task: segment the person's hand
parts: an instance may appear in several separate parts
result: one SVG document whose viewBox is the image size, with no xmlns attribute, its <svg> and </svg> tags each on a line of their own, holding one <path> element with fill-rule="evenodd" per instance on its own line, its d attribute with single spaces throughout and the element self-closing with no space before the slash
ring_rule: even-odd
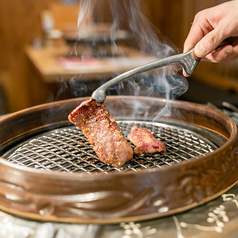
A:
<svg viewBox="0 0 238 238">
<path fill-rule="evenodd" d="M 186 52 L 193 48 L 196 56 L 212 62 L 229 62 L 238 57 L 238 40 L 234 41 L 231 45 L 227 45 L 216 49 L 221 42 L 225 39 L 229 37 L 233 37 L 238 36 L 238 0 L 233 0 L 199 12 L 195 17 L 191 28 L 186 40 L 184 44 L 184 52 Z"/>
</svg>

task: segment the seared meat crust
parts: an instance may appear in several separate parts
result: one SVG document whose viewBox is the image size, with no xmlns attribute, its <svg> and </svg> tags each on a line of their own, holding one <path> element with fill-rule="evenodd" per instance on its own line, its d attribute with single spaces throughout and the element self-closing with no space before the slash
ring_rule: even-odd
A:
<svg viewBox="0 0 238 238">
<path fill-rule="evenodd" d="M 111 116 L 104 103 L 96 103 L 91 97 L 89 100 L 85 101 L 72 111 L 68 118 L 70 122 L 71 122 L 81 129 L 84 134 L 87 138 L 93 147 L 99 159 L 104 162 L 112 164 L 116 167 L 120 167 L 127 161 L 133 159 L 133 150 L 129 142 L 124 138 L 120 129 L 113 116 Z"/>
</svg>

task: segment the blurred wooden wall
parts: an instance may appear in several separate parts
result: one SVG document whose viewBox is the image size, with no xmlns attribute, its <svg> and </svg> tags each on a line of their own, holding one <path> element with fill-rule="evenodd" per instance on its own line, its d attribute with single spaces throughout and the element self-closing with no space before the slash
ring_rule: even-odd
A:
<svg viewBox="0 0 238 238">
<path fill-rule="evenodd" d="M 31 43 L 34 38 L 41 38 L 42 36 L 40 17 L 40 12 L 47 7 L 48 1 L 44 0 L 33 1 L 31 0 L 20 0 L 16 1 L 12 0 L 7 1 L 3 0 L 0 0 L 0 82 L 3 86 L 6 92 L 8 110 L 10 112 L 18 110 L 30 105 L 28 94 L 32 93 L 28 83 L 29 79 L 28 70 L 28 63 L 24 51 L 24 45 Z"/>
<path fill-rule="evenodd" d="M 43 37 L 40 15 L 42 10 L 50 8 L 50 3 L 58 0 L 7 0 L 0 0 L 0 84 L 2 84 L 6 92 L 9 113 L 15 111 L 43 102 L 32 102 L 31 95 L 35 93 L 42 94 L 48 92 L 44 89 L 44 85 L 40 80 L 38 75 L 31 67 L 23 49 L 27 44 L 31 44 L 34 39 Z M 225 1 L 219 0 L 169 0 L 141 0 L 146 8 L 145 12 L 148 18 L 151 22 L 164 36 L 168 37 L 173 44 L 181 51 L 183 47 L 183 43 L 189 30 L 195 14 L 201 9 L 212 6 Z M 205 80 L 202 74 L 197 73 L 196 77 L 200 77 Z M 78 9 L 75 9 L 73 15 L 77 14 Z M 101 8 L 108 11 L 108 7 Z M 64 9 L 65 13 L 71 10 Z M 34 89 L 38 88 L 37 92 L 32 91 Z M 57 17 L 61 19 L 61 13 Z M 208 66 L 207 72 L 211 71 Z"/>
</svg>

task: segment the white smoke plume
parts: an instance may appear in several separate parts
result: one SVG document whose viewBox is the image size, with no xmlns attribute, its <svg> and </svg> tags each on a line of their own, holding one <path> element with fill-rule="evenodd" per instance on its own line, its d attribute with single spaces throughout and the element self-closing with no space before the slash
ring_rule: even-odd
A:
<svg viewBox="0 0 238 238">
<path fill-rule="evenodd" d="M 147 19 L 144 13 L 144 8 L 142 0 L 79 0 L 80 10 L 79 8 L 78 26 L 79 30 L 83 26 L 90 28 L 91 24 L 96 22 L 105 20 L 105 9 L 109 9 L 111 11 L 110 15 L 111 33 L 110 45 L 116 47 L 115 32 L 120 29 L 124 29 L 130 33 L 131 37 L 129 44 L 137 47 L 142 52 L 162 58 L 178 53 L 178 49 L 165 37 L 160 34 L 159 30 L 154 28 Z M 115 92 L 120 95 L 154 96 L 166 99 L 174 99 L 182 94 L 187 90 L 188 86 L 187 80 L 178 73 L 178 67 L 172 66 L 173 67 L 167 66 L 151 72 L 141 74 L 125 80 L 112 88 L 107 94 L 114 94 L 110 92 Z M 141 105 L 134 102 L 133 106 L 135 117 L 138 113 L 146 115 L 147 109 L 145 105 Z M 170 116 L 170 109 L 168 105 L 155 115 L 155 120 L 163 116 Z M 75 86 L 75 80 L 71 79 L 72 86 Z M 85 87 L 80 86 L 80 90 Z"/>
</svg>

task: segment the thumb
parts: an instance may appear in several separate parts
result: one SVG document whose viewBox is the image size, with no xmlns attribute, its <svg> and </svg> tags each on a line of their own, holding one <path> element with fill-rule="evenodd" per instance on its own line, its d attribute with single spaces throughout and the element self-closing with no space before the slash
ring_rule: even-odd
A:
<svg viewBox="0 0 238 238">
<path fill-rule="evenodd" d="M 215 30 L 214 30 L 203 37 L 197 44 L 194 49 L 194 52 L 197 57 L 202 58 L 209 54 L 210 53 L 214 50 L 216 49 L 219 44 L 223 39 L 220 39 L 218 33 L 217 35 Z"/>
</svg>

